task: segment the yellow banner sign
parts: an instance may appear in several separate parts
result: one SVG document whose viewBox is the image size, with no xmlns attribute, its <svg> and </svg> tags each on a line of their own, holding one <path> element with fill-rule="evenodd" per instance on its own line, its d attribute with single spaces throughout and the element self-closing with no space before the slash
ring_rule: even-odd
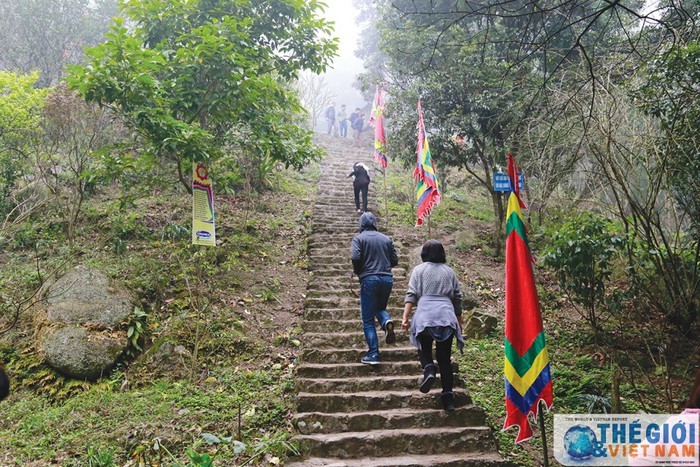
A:
<svg viewBox="0 0 700 467">
<path fill-rule="evenodd" d="M 193 184 L 192 188 L 193 196 L 193 208 L 192 243 L 198 245 L 216 246 L 214 209 L 213 185 L 206 168 L 203 163 L 195 163 L 193 166 Z"/>
</svg>

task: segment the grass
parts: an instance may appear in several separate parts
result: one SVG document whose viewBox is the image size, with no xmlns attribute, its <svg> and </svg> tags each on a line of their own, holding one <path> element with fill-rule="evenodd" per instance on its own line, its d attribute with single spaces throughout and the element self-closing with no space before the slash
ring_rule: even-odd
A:
<svg viewBox="0 0 700 467">
<path fill-rule="evenodd" d="M 291 431 L 288 414 L 291 395 L 292 367 L 265 370 L 229 372 L 211 376 L 201 384 L 191 384 L 185 381 L 160 380 L 127 392 L 91 390 L 58 404 L 42 397 L 22 398 L 4 408 L 4 428 L 0 430 L 3 452 L 12 454 L 12 461 L 18 465 L 44 460 L 58 460 L 64 465 L 85 465 L 91 451 L 110 452 L 118 465 L 122 465 L 135 453 L 156 440 L 180 462 L 185 462 L 184 452 L 189 448 L 199 451 L 211 450 L 205 434 L 215 435 L 219 439 L 214 456 L 221 465 L 238 465 L 256 454 L 262 441 L 267 441 L 266 454 L 284 457 L 288 452 L 288 435 Z M 240 441 L 246 448 L 237 453 L 233 442 L 239 433 L 238 419 L 239 407 L 241 412 Z M 264 401 L 259 398 L 260 392 L 266 394 Z"/>
</svg>

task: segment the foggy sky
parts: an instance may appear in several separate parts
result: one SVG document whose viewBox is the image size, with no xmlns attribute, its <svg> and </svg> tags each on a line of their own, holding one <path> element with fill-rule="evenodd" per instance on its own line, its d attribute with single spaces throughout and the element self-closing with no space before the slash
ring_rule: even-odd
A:
<svg viewBox="0 0 700 467">
<path fill-rule="evenodd" d="M 359 29 L 355 22 L 356 12 L 352 5 L 352 0 L 326 0 L 327 7 L 324 16 L 329 20 L 334 22 L 334 36 L 340 38 L 338 55 L 335 59 L 332 67 L 324 76 L 329 84 L 329 88 L 335 96 L 336 108 L 340 108 L 341 104 L 346 104 L 349 112 L 358 107 L 364 107 L 365 102 L 357 90 L 352 86 L 356 75 L 364 71 L 363 62 L 353 54 L 359 37 Z"/>
</svg>

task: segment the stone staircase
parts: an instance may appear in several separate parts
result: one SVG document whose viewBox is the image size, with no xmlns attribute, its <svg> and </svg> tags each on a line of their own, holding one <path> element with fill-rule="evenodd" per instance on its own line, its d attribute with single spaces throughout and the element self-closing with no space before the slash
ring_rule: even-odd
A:
<svg viewBox="0 0 700 467">
<path fill-rule="evenodd" d="M 346 177 L 355 161 L 360 161 L 372 167 L 372 150 L 353 148 L 351 141 L 320 135 L 316 140 L 327 149 L 328 155 L 323 161 L 317 201 L 312 214 L 313 229 L 309 242 L 311 278 L 309 282 L 302 326 L 302 349 L 297 370 L 298 405 L 295 420 L 298 432 L 295 438 L 302 448 L 302 458 L 292 459 L 287 466 L 475 466 L 508 465 L 500 456 L 482 410 L 473 404 L 468 393 L 461 387 L 458 373 L 455 390 L 457 410 L 448 413 L 441 408 L 439 381 L 429 395 L 418 392 L 422 374 L 416 351 L 400 327 L 406 283 L 407 255 L 399 249 L 400 265 L 394 271 L 394 287 L 388 310 L 396 325 L 396 342 L 391 346 L 383 342 L 384 332 L 378 329 L 382 363 L 376 367 L 359 363 L 366 350 L 360 315 L 358 279 L 351 276 L 352 267 L 349 257 L 350 242 L 358 230 L 359 215 L 355 213 L 351 180 Z M 380 174 L 376 174 L 370 187 L 369 209 L 377 215 L 381 194 Z M 380 231 L 387 233 L 378 214 Z"/>
</svg>

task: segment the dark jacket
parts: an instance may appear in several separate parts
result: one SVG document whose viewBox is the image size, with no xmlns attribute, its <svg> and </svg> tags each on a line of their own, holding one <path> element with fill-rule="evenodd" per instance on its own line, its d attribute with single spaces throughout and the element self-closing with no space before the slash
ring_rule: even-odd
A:
<svg viewBox="0 0 700 467">
<path fill-rule="evenodd" d="M 355 273 L 361 280 L 365 277 L 371 275 L 382 275 L 393 276 L 391 268 L 398 265 L 398 256 L 392 241 L 389 237 L 377 231 L 377 225 L 375 216 L 371 212 L 366 212 L 360 218 L 360 234 L 354 237 L 351 244 L 351 259 Z"/>
<path fill-rule="evenodd" d="M 361 186 L 370 184 L 370 178 L 369 174 L 363 164 L 359 163 L 353 166 L 353 171 L 347 177 L 354 176 L 354 185 Z"/>
<path fill-rule="evenodd" d="M 351 124 L 351 128 L 355 130 L 362 131 L 364 123 L 362 118 L 359 115 Z"/>
</svg>

